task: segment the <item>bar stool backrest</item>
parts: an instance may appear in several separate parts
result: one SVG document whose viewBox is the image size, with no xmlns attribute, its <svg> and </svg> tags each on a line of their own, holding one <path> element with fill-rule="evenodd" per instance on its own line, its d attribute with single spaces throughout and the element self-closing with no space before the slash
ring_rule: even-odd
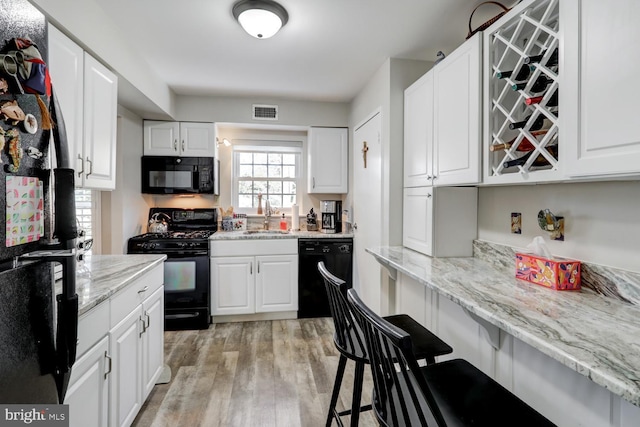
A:
<svg viewBox="0 0 640 427">
<path fill-rule="evenodd" d="M 347 300 L 347 291 L 351 286 L 343 280 L 335 276 L 329 272 L 322 261 L 318 263 L 318 269 L 323 279 L 327 293 L 335 330 L 334 338 L 335 344 L 339 351 L 346 353 L 355 358 L 361 357 L 366 359 L 366 346 L 362 335 L 362 331 L 352 315 L 351 308 Z"/>
<path fill-rule="evenodd" d="M 348 292 L 348 301 L 353 309 L 353 314 L 362 329 L 368 351 L 374 381 L 373 409 L 381 425 L 393 427 L 398 426 L 447 426 L 421 372 L 412 350 L 411 336 L 374 313 L 359 297 L 355 290 L 351 289 Z"/>
</svg>

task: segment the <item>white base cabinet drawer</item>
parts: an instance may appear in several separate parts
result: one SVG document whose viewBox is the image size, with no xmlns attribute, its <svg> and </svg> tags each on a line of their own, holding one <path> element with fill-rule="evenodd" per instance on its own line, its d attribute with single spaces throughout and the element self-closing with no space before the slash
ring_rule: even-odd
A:
<svg viewBox="0 0 640 427">
<path fill-rule="evenodd" d="M 88 312 L 79 317 L 78 322 L 77 359 L 78 359 L 96 343 L 106 336 L 109 330 L 110 303 L 106 301 L 93 308 Z"/>
</svg>

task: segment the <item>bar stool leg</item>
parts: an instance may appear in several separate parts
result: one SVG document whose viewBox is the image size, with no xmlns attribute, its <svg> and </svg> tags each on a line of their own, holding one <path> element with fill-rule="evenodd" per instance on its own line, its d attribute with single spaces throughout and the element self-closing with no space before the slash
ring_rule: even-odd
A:
<svg viewBox="0 0 640 427">
<path fill-rule="evenodd" d="M 330 427 L 332 423 L 334 416 L 337 417 L 335 409 L 340 390 L 341 384 L 345 370 L 347 359 L 344 355 L 340 355 L 339 363 L 334 384 L 332 395 L 327 418 L 326 427 Z"/>
<path fill-rule="evenodd" d="M 365 362 L 356 362 L 354 377 L 353 392 L 351 415 L 351 421 L 350 425 L 353 427 L 357 427 L 358 425 L 361 408 L 360 407 L 361 398 L 363 386 Z"/>
</svg>

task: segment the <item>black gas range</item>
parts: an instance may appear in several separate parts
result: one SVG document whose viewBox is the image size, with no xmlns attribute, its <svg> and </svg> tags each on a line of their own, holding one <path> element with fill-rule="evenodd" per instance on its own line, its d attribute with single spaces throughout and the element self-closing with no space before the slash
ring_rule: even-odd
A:
<svg viewBox="0 0 640 427">
<path fill-rule="evenodd" d="M 164 264 L 165 316 L 165 330 L 196 329 L 208 329 L 210 321 L 210 290 L 208 244 L 208 238 L 217 231 L 217 209 L 151 208 L 149 214 L 150 221 L 156 215 L 162 215 L 166 220 L 167 231 L 162 233 L 148 233 L 132 237 L 128 242 L 128 254 L 167 254 L 167 259 Z"/>
<path fill-rule="evenodd" d="M 192 231 L 188 232 L 180 231 L 170 231 L 163 233 L 147 233 L 137 236 L 131 238 L 128 243 L 128 247 L 129 253 L 180 253 L 189 252 L 194 253 L 208 250 L 208 238 L 216 231 L 212 230 L 204 231 Z"/>
</svg>

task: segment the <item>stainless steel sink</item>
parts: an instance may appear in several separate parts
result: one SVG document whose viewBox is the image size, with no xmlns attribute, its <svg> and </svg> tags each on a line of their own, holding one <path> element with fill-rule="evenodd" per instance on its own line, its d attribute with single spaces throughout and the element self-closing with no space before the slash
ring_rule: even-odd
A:
<svg viewBox="0 0 640 427">
<path fill-rule="evenodd" d="M 290 231 L 280 230 L 247 230 L 242 234 L 277 234 L 275 235 L 282 234 L 290 234 Z"/>
</svg>

